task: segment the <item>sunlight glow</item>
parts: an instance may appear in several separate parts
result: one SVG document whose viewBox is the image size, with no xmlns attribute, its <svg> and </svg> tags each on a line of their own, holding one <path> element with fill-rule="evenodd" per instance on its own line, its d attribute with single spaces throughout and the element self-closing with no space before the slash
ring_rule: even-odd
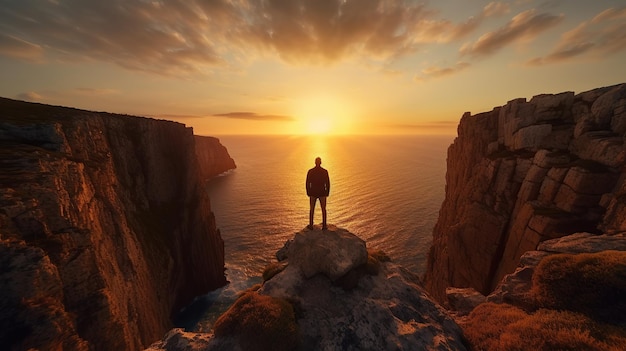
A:
<svg viewBox="0 0 626 351">
<path fill-rule="evenodd" d="M 313 134 L 317 135 L 324 134 L 350 134 L 351 121 L 353 113 L 348 104 L 334 97 L 324 96 L 318 96 L 298 100 L 295 109 L 295 114 L 299 121 L 295 127 L 293 133 L 296 134 Z"/>
<path fill-rule="evenodd" d="M 320 117 L 319 118 L 315 118 L 308 121 L 307 130 L 309 134 L 329 134 L 332 129 L 332 123 L 328 118 Z"/>
</svg>

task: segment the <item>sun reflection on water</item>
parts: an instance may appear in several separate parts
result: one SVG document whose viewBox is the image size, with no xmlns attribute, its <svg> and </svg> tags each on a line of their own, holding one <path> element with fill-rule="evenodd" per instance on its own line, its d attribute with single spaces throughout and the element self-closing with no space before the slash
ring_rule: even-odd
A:
<svg viewBox="0 0 626 351">
<path fill-rule="evenodd" d="M 364 137 L 332 136 L 254 137 L 235 136 L 220 138 L 236 161 L 237 169 L 223 177 L 212 180 L 208 186 L 213 212 L 225 243 L 227 276 L 231 283 L 211 301 L 227 300 L 258 281 L 265 266 L 275 260 L 275 253 L 289 239 L 308 224 L 309 201 L 305 191 L 306 172 L 314 166 L 314 158 L 321 157 L 323 167 L 329 171 L 331 187 L 327 205 L 329 223 L 347 229 L 367 241 L 368 247 L 381 249 L 391 256 L 394 261 L 419 274 L 423 271 L 432 231 L 444 193 L 446 149 L 453 137 Z M 321 223 L 321 212 L 318 204 L 315 214 L 315 223 Z M 205 325 L 211 325 L 208 316 Z"/>
</svg>

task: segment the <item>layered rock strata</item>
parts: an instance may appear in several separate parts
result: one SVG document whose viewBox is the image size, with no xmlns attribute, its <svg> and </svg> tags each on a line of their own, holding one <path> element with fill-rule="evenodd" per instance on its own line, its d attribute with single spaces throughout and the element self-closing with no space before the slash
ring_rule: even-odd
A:
<svg viewBox="0 0 626 351">
<path fill-rule="evenodd" d="M 0 344 L 8 349 L 121 350 L 139 350 L 159 339 L 171 326 L 171 316 L 198 295 L 225 284 L 223 242 L 217 229 L 196 156 L 197 149 L 192 130 L 178 123 L 20 102 L 6 99 L 0 99 L 0 287 Z M 224 148 L 207 153 L 225 153 Z"/>
<path fill-rule="evenodd" d="M 445 198 L 435 228 L 424 281 L 427 288 L 437 300 L 444 302 L 447 287 L 471 287 L 487 296 L 505 275 L 514 271 L 523 253 L 536 249 L 540 242 L 583 231 L 599 234 L 626 231 L 626 184 L 624 139 L 626 135 L 626 84 L 592 90 L 576 95 L 572 92 L 535 96 L 529 101 L 517 99 L 491 111 L 474 115 L 466 112 L 458 126 L 458 136 L 448 150 Z"/>
<path fill-rule="evenodd" d="M 269 349 L 294 350 L 465 350 L 461 330 L 439 305 L 428 296 L 416 276 L 390 261 L 384 254 L 367 250 L 365 242 L 345 229 L 330 226 L 328 231 L 305 229 L 295 235 L 276 256 L 283 260 L 272 269 L 275 274 L 266 274 L 266 280 L 261 287 L 244 295 L 246 306 L 238 302 L 215 323 L 215 334 L 189 333 L 179 329 L 173 330 L 160 342 L 153 345 L 150 350 L 264 350 Z M 278 312 L 268 306 L 273 300 L 275 304 L 287 301 L 294 311 L 290 322 L 277 318 Z M 245 321 L 259 314 L 266 311 L 256 323 L 246 325 Z M 258 334 L 262 330 L 279 333 L 272 339 Z M 269 348 L 263 342 L 275 342 L 276 337 L 282 342 Z M 268 322 L 282 326 L 277 332 Z M 269 301 L 262 304 L 253 301 Z"/>
</svg>

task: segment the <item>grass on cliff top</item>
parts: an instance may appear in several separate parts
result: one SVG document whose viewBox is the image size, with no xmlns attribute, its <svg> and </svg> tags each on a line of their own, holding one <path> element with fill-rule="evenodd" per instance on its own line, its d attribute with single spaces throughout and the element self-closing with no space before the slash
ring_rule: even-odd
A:
<svg viewBox="0 0 626 351">
<path fill-rule="evenodd" d="M 626 252 L 616 251 L 605 251 L 591 254 L 556 254 L 544 258 L 536 268 L 532 278 L 532 286 L 529 296 L 539 310 L 531 314 L 513 305 L 486 303 L 478 306 L 469 316 L 462 326 L 468 340 L 474 349 L 491 351 L 512 350 L 623 350 L 626 343 Z"/>
<path fill-rule="evenodd" d="M 255 292 L 247 292 L 238 299 L 223 315 L 219 317 L 214 326 L 214 332 L 217 337 L 232 338 L 237 339 L 243 349 L 253 351 L 271 350 L 282 351 L 293 350 L 297 347 L 298 339 L 298 328 L 293 307 L 287 300 L 259 294 Z"/>
<path fill-rule="evenodd" d="M 538 265 L 532 278 L 531 296 L 536 302 L 539 307 L 563 310 L 568 310 L 585 314 L 595 319 L 611 323 L 626 324 L 626 252 L 618 251 L 605 251 L 591 254 L 557 254 L 546 257 Z"/>
<path fill-rule="evenodd" d="M 528 350 L 528 351 L 545 350 L 615 351 L 622 350 L 626 342 L 626 331 L 615 326 L 599 323 L 582 314 L 568 311 L 561 311 L 542 309 L 530 314 L 514 306 L 505 304 L 486 303 L 479 305 L 462 325 L 467 339 L 473 350 L 495 351 Z"/>
</svg>

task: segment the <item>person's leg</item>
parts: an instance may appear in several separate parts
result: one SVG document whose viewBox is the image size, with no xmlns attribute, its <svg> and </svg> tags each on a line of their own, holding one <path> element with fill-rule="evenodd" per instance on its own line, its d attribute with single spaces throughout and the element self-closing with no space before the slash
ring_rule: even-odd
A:
<svg viewBox="0 0 626 351">
<path fill-rule="evenodd" d="M 314 210 L 316 202 L 316 197 L 312 196 L 310 196 L 310 207 L 309 224 L 309 228 L 311 229 L 313 228 Z"/>
<path fill-rule="evenodd" d="M 320 203 L 322 212 L 323 224 L 323 229 L 327 229 L 327 221 L 326 202 L 326 197 L 320 197 Z"/>
</svg>

